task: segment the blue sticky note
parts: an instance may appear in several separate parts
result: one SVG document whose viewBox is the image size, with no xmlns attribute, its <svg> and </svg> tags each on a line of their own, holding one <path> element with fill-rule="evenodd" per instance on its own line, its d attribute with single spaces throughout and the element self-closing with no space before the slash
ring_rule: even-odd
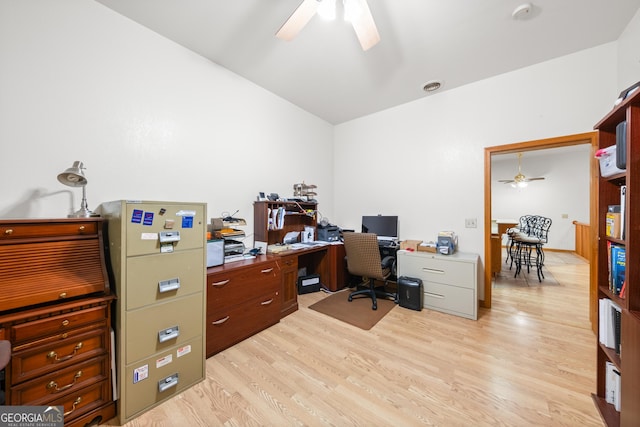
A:
<svg viewBox="0 0 640 427">
<path fill-rule="evenodd" d="M 145 212 L 144 215 L 144 220 L 143 225 L 150 226 L 153 224 L 153 220 L 154 216 L 153 212 Z"/>
<path fill-rule="evenodd" d="M 138 209 L 134 209 L 132 213 L 131 222 L 134 223 L 141 223 L 142 221 L 143 211 Z"/>
<path fill-rule="evenodd" d="M 182 219 L 182 228 L 193 228 L 193 217 L 191 216 L 183 216 Z"/>
</svg>

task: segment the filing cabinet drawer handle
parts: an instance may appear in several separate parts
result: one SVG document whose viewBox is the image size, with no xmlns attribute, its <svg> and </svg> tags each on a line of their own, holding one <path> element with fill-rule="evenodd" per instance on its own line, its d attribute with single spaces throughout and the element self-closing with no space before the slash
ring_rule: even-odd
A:
<svg viewBox="0 0 640 427">
<path fill-rule="evenodd" d="M 178 278 L 173 278 L 171 279 L 159 281 L 158 286 L 160 294 L 161 293 L 169 292 L 172 291 L 176 290 L 180 288 L 180 279 Z"/>
<path fill-rule="evenodd" d="M 80 370 L 75 374 L 73 379 L 72 382 L 60 388 L 59 388 L 57 383 L 54 381 L 50 381 L 46 386 L 49 390 L 53 389 L 53 392 L 58 393 L 56 392 L 61 392 L 68 389 L 72 387 L 82 375 L 82 371 Z"/>
<path fill-rule="evenodd" d="M 47 354 L 47 358 L 52 359 L 57 362 L 60 362 L 68 360 L 75 356 L 78 351 L 83 347 L 83 343 L 79 342 L 74 348 L 73 352 L 70 354 L 61 358 L 58 358 L 58 356 L 56 352 L 52 351 Z"/>
<path fill-rule="evenodd" d="M 261 302 L 261 305 L 266 306 L 266 305 L 270 305 L 273 301 L 273 297 L 272 299 L 270 299 L 266 301 Z"/>
<path fill-rule="evenodd" d="M 178 373 L 177 373 L 163 379 L 158 382 L 158 388 L 159 392 L 163 392 L 169 388 L 177 386 L 178 382 Z"/>
<path fill-rule="evenodd" d="M 13 231 L 15 230 L 11 229 L 6 229 L 4 233 L 5 235 L 9 235 L 13 234 Z"/>
<path fill-rule="evenodd" d="M 219 281 L 221 282 L 216 282 L 212 283 L 212 286 L 219 287 L 221 287 L 225 285 L 231 281 L 228 278 L 227 280 Z"/>
<path fill-rule="evenodd" d="M 441 274 L 445 274 L 445 271 L 441 270 L 424 267 L 421 269 L 425 272 L 430 273 Z"/>
<path fill-rule="evenodd" d="M 212 322 L 213 325 L 219 325 L 225 323 L 228 319 L 229 321 L 230 316 L 227 316 L 223 318 Z"/>
<path fill-rule="evenodd" d="M 180 333 L 179 330 L 179 326 L 175 326 L 173 327 L 167 328 L 158 332 L 158 342 L 163 343 L 167 341 L 178 337 Z"/>
<path fill-rule="evenodd" d="M 270 273 L 275 269 L 271 268 L 266 269 L 262 270 L 261 269 L 261 273 L 265 273 L 266 274 Z"/>
<path fill-rule="evenodd" d="M 444 295 L 431 293 L 429 292 L 425 292 L 425 295 L 429 297 L 441 299 L 444 299 L 445 297 Z"/>
</svg>

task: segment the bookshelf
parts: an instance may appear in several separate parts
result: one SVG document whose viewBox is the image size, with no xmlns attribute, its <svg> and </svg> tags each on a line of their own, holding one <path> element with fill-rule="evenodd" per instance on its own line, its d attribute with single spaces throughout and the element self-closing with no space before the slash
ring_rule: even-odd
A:
<svg viewBox="0 0 640 427">
<path fill-rule="evenodd" d="M 605 424 L 610 427 L 637 425 L 640 415 L 640 322 L 640 91 L 636 91 L 618 105 L 593 127 L 598 131 L 599 147 L 604 148 L 616 145 L 616 128 L 620 122 L 626 121 L 626 170 L 598 179 L 598 247 L 597 266 L 598 300 L 607 299 L 620 309 L 620 353 L 604 344 L 606 340 L 600 326 L 597 344 L 597 384 L 593 399 Z M 622 247 L 625 251 L 625 273 L 626 287 L 623 296 L 610 283 L 611 269 L 610 246 Z M 621 189 L 624 185 L 626 189 L 625 202 L 622 207 L 624 214 L 620 219 L 623 223 L 624 235 L 620 236 L 613 235 L 607 228 L 607 214 L 611 205 L 620 205 L 621 197 Z M 613 404 L 608 402 L 607 369 L 608 361 L 620 374 L 620 402 L 618 411 Z M 607 311 L 599 310 L 599 325 Z"/>
</svg>

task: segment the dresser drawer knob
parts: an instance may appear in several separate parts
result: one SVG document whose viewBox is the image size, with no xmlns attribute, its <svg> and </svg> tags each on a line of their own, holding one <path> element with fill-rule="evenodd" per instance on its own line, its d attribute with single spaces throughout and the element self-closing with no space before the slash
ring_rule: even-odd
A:
<svg viewBox="0 0 640 427">
<path fill-rule="evenodd" d="M 83 343 L 81 342 L 77 344 L 76 345 L 72 353 L 68 355 L 61 358 L 59 358 L 57 353 L 53 351 L 52 351 L 47 354 L 47 358 L 52 359 L 57 362 L 60 362 L 68 360 L 75 356 L 78 351 L 83 348 Z"/>
<path fill-rule="evenodd" d="M 217 287 L 221 287 L 225 285 L 231 281 L 229 280 L 222 280 L 224 281 L 216 282 L 212 283 L 212 286 Z"/>
<path fill-rule="evenodd" d="M 273 297 L 272 299 L 270 299 L 266 301 L 261 302 L 261 305 L 266 306 L 266 305 L 270 305 L 273 301 Z"/>
<path fill-rule="evenodd" d="M 85 231 L 85 226 L 81 226 L 80 225 L 79 230 L 81 233 Z"/>
<path fill-rule="evenodd" d="M 64 417 L 68 416 L 69 415 L 74 412 L 77 406 L 78 405 L 82 402 L 82 398 L 81 397 L 77 397 L 73 403 L 72 407 L 70 411 L 64 413 Z"/>
<path fill-rule="evenodd" d="M 65 299 L 67 297 L 67 293 L 65 292 L 61 293 L 59 295 L 60 300 L 61 299 Z"/>
<path fill-rule="evenodd" d="M 229 321 L 230 316 L 227 316 L 223 318 L 212 322 L 212 325 L 219 325 L 225 323 L 228 319 Z"/>
<path fill-rule="evenodd" d="M 69 325 L 70 324 L 69 320 L 66 319 L 62 321 L 62 326 L 66 326 L 65 327 Z"/>
<path fill-rule="evenodd" d="M 47 385 L 47 389 L 51 390 L 52 388 L 55 393 L 64 391 L 72 387 L 82 375 L 82 371 L 78 371 L 74 376 L 72 382 L 60 388 L 59 389 L 58 384 L 54 381 L 50 381 Z"/>
<path fill-rule="evenodd" d="M 273 268 L 269 268 L 267 269 L 261 270 L 261 273 L 263 273 L 267 274 L 272 272 L 273 270 Z"/>
<path fill-rule="evenodd" d="M 8 229 L 6 230 L 5 230 L 4 234 L 7 235 L 12 235 L 13 233 L 13 229 Z"/>
</svg>

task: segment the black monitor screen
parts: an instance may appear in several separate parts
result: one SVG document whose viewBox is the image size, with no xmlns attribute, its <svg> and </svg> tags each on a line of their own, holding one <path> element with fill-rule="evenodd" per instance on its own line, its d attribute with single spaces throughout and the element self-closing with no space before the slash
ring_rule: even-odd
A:
<svg viewBox="0 0 640 427">
<path fill-rule="evenodd" d="M 386 216 L 379 215 L 375 216 L 362 216 L 362 233 L 374 233 L 381 239 L 398 239 L 398 216 Z"/>
</svg>

